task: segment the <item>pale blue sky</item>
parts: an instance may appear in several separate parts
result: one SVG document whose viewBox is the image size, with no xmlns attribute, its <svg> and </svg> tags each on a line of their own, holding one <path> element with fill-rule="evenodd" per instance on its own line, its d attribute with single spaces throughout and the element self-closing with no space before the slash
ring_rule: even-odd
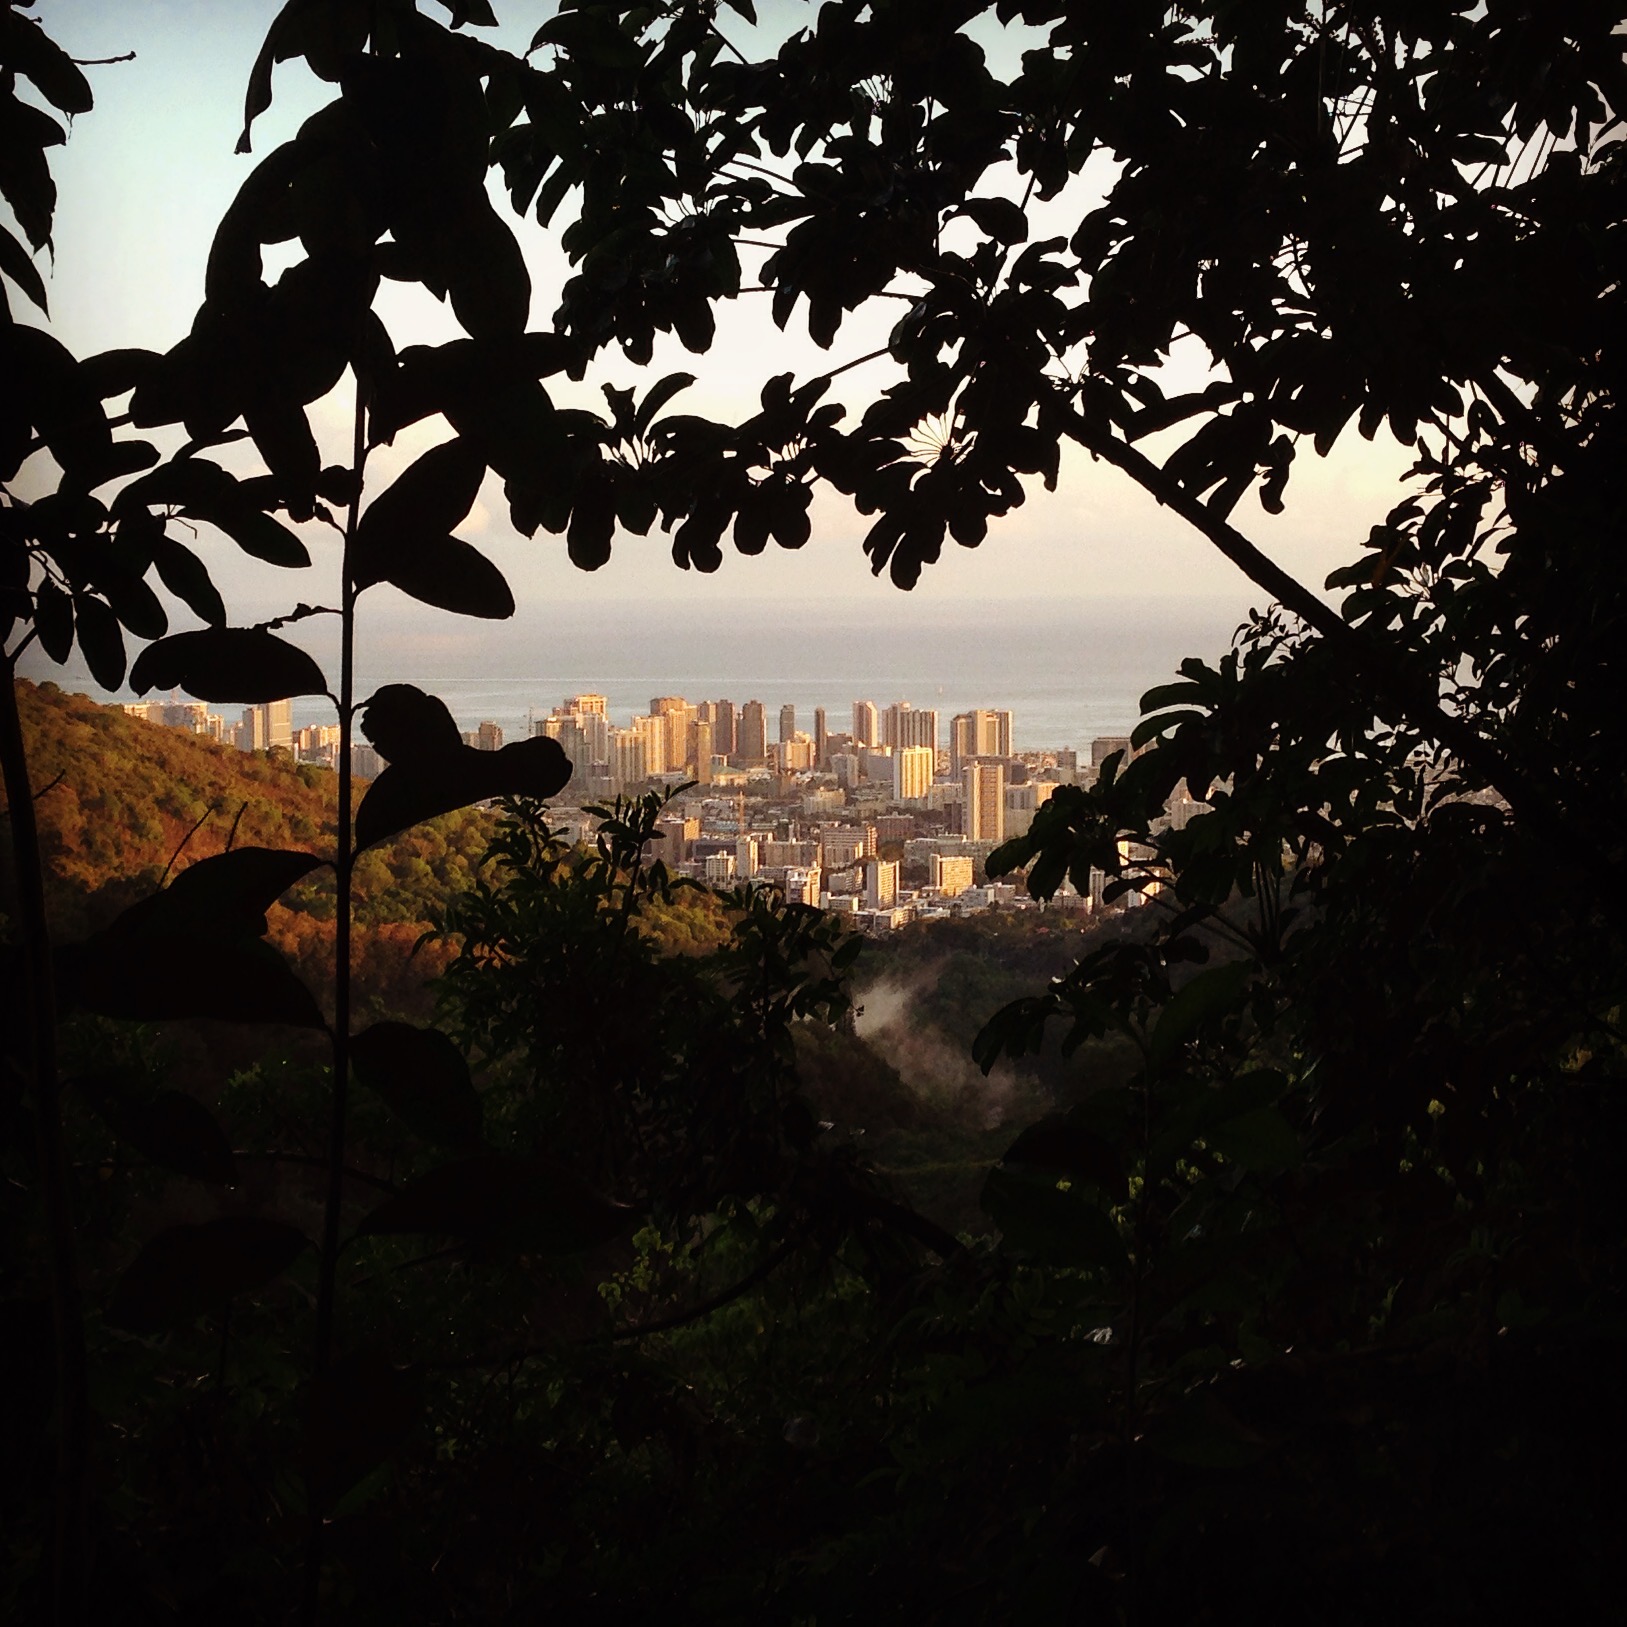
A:
<svg viewBox="0 0 1627 1627">
<path fill-rule="evenodd" d="M 235 156 L 244 84 L 275 0 L 46 0 L 40 11 L 54 35 L 79 59 L 138 53 L 134 62 L 88 69 L 98 101 L 52 158 L 60 189 L 56 264 L 48 272 L 54 329 L 80 354 L 117 346 L 168 347 L 186 332 L 200 295 L 203 265 L 214 226 L 249 168 L 329 94 L 298 62 L 278 67 L 274 107 L 256 124 L 255 157 Z M 867 523 L 831 493 L 816 498 L 814 539 L 803 551 L 745 559 L 726 552 L 723 570 L 709 578 L 673 568 L 664 537 L 618 539 L 612 564 L 589 576 L 567 564 L 562 538 L 514 536 L 493 482 L 461 533 L 489 552 L 510 576 L 525 620 L 559 602 L 665 599 L 676 605 L 721 598 L 781 601 L 890 597 L 903 615 L 913 600 L 997 603 L 1045 595 L 1060 603 L 1119 597 L 1214 597 L 1230 615 L 1261 596 L 1208 546 L 1121 476 L 1077 454 L 1065 455 L 1059 491 L 1049 495 L 1035 481 L 1030 499 L 973 552 L 951 546 L 909 599 L 871 575 L 859 545 Z M 1396 446 L 1370 446 L 1349 433 L 1326 461 L 1305 453 L 1297 466 L 1285 517 L 1267 517 L 1250 498 L 1234 514 L 1237 524 L 1312 585 L 1351 555 L 1391 502 L 1406 455 Z M 749 412 L 763 377 L 792 367 L 805 376 L 871 348 L 897 314 L 891 307 L 857 323 L 827 355 L 796 331 L 781 335 L 767 318 L 765 299 L 746 297 L 720 316 L 720 339 L 710 354 L 693 358 L 673 342 L 655 356 L 654 376 L 680 367 L 701 376 L 685 405 L 730 414 Z M 283 599 L 316 599 L 329 592 L 326 543 L 312 572 L 277 573 L 242 560 L 223 542 L 209 555 L 239 616 L 262 615 Z M 381 308 L 399 344 L 453 337 L 456 327 L 428 296 L 390 286 L 392 302 Z M 520 229 L 536 285 L 532 324 L 546 324 L 565 268 L 563 258 L 533 223 Z M 438 420 L 407 434 L 374 472 L 386 475 L 446 432 Z M 498 9 L 516 20 L 506 38 L 521 47 L 553 6 L 499 1 Z M 333 399 L 314 410 L 319 435 L 340 458 L 347 401 Z M 847 375 L 845 399 L 856 405 L 887 379 L 884 362 Z M 628 382 L 634 371 L 612 357 L 593 381 Z M 797 11 L 795 0 L 773 0 L 777 14 Z M 517 626 L 491 629 L 492 637 L 522 636 Z M 1077 199 L 1053 207 L 1078 219 Z M 726 13 L 726 29 L 745 27 Z"/>
</svg>

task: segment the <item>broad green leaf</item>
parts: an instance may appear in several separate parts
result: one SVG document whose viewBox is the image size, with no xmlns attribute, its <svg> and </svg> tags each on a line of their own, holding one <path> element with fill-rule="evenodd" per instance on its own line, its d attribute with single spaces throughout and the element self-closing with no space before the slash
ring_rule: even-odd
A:
<svg viewBox="0 0 1627 1627">
<path fill-rule="evenodd" d="M 445 1164 L 413 1182 L 368 1214 L 357 1228 L 358 1235 L 434 1234 L 493 1243 L 507 1242 L 533 1253 L 568 1254 L 597 1246 L 625 1233 L 636 1216 L 632 1209 L 604 1198 L 569 1170 L 546 1159 L 490 1153 Z"/>
<path fill-rule="evenodd" d="M 982 1192 L 981 1205 L 998 1226 L 1006 1245 L 1051 1265 L 1082 1268 L 1094 1266 L 1119 1275 L 1127 1266 L 1127 1255 L 1123 1241 L 1112 1219 L 1090 1198 L 1047 1177 L 998 1166 L 990 1171 Z"/>
<path fill-rule="evenodd" d="M 222 1306 L 234 1296 L 262 1288 L 282 1274 L 311 1245 L 303 1233 L 288 1224 L 268 1218 L 229 1215 L 199 1224 L 172 1226 L 151 1238 L 118 1280 L 106 1315 L 109 1325 L 143 1335 L 158 1334 Z"/>
<path fill-rule="evenodd" d="M 481 1145 L 482 1109 L 462 1053 L 446 1034 L 397 1021 L 378 1022 L 351 1039 L 351 1057 L 358 1080 L 385 1102 L 392 1112 L 417 1134 L 434 1143 L 455 1150 L 471 1150 Z"/>
<path fill-rule="evenodd" d="M 311 993 L 274 948 L 257 938 L 218 938 L 197 933 L 145 930 L 138 932 L 104 932 L 57 952 L 58 984 L 65 1010 L 76 1007 L 104 1016 L 139 1021 L 209 1018 L 231 1022 L 279 1024 L 321 1029 L 326 1023 Z"/>
<path fill-rule="evenodd" d="M 1142 1436 L 1146 1445 L 1161 1457 L 1196 1467 L 1218 1469 L 1241 1468 L 1258 1461 L 1269 1448 L 1269 1443 L 1228 1409 L 1209 1385 L 1184 1396 L 1172 1413 L 1149 1419 Z"/>
<path fill-rule="evenodd" d="M 132 1088 L 132 1082 L 115 1072 L 106 1071 L 73 1080 L 79 1095 L 94 1109 L 119 1139 L 157 1165 L 194 1178 L 227 1185 L 236 1180 L 236 1170 L 230 1143 L 214 1116 L 196 1098 L 171 1089 L 145 1096 Z"/>
<path fill-rule="evenodd" d="M 312 1380 L 307 1402 L 304 1467 L 310 1509 L 331 1514 L 347 1492 L 384 1461 L 404 1442 L 422 1414 L 421 1380 L 391 1362 L 381 1344 L 371 1344 L 342 1357 Z"/>
<path fill-rule="evenodd" d="M 1051 1115 L 1026 1128 L 1005 1152 L 1002 1161 L 1005 1165 L 1062 1172 L 1088 1180 L 1115 1197 L 1121 1198 L 1127 1193 L 1127 1180 L 1120 1156 L 1106 1138 L 1059 1115 Z"/>
<path fill-rule="evenodd" d="M 1204 1137 L 1208 1145 L 1245 1169 L 1257 1173 L 1267 1173 L 1292 1167 L 1301 1159 L 1299 1137 L 1282 1113 L 1274 1106 L 1263 1106 L 1207 1129 Z"/>
<path fill-rule="evenodd" d="M 1168 1062 L 1185 1042 L 1207 1024 L 1239 1007 L 1253 971 L 1250 962 L 1236 961 L 1198 973 L 1172 998 L 1161 1014 L 1149 1038 L 1149 1054 L 1154 1065 Z"/>
</svg>

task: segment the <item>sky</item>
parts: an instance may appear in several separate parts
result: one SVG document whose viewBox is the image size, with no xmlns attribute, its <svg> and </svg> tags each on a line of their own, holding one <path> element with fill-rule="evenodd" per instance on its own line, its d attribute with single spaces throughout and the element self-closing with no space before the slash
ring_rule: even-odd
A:
<svg viewBox="0 0 1627 1627">
<path fill-rule="evenodd" d="M 331 93 L 298 62 L 278 66 L 273 108 L 256 123 L 253 156 L 235 155 L 246 76 L 277 5 L 269 0 L 43 0 L 40 13 L 53 35 L 80 60 L 136 54 L 134 61 L 87 68 L 98 103 L 51 156 L 60 194 L 54 266 L 46 264 L 53 330 L 79 355 L 127 345 L 166 350 L 186 333 L 201 297 L 203 269 L 214 227 L 250 168 Z M 1262 595 L 1206 542 L 1116 471 L 1067 449 L 1055 494 L 1033 481 L 1027 503 L 999 522 L 976 551 L 951 545 L 910 596 L 872 576 L 860 543 L 869 522 L 829 491 L 815 497 L 813 540 L 802 550 L 746 558 L 729 553 L 712 577 L 676 569 L 663 536 L 618 538 L 611 564 L 590 575 L 569 565 L 562 538 L 516 536 L 493 479 L 459 534 L 486 551 L 508 575 L 521 609 L 515 624 L 490 629 L 491 638 L 517 637 L 554 607 L 625 602 L 680 607 L 707 602 L 887 601 L 903 616 L 915 605 L 979 606 L 995 617 L 1043 598 L 1059 606 L 1132 598 L 1149 615 L 1160 600 L 1213 603 L 1218 637 Z M 1410 454 L 1392 442 L 1366 443 L 1349 431 L 1325 460 L 1303 447 L 1282 517 L 1267 516 L 1251 495 L 1234 510 L 1233 522 L 1302 581 L 1314 586 L 1351 555 L 1391 505 Z M 805 378 L 879 344 L 899 307 L 882 301 L 823 353 L 806 337 L 804 305 L 783 334 L 769 321 L 766 296 L 744 296 L 720 314 L 718 341 L 706 356 L 692 356 L 674 341 L 657 349 L 649 377 L 680 369 L 700 375 L 678 406 L 736 416 L 751 411 L 763 378 L 788 369 Z M 290 574 L 255 565 L 220 539 L 210 559 L 235 620 L 255 620 L 297 599 L 319 602 L 330 589 L 333 548 L 323 540 L 314 569 Z M 380 310 L 399 345 L 449 340 L 459 334 L 450 314 L 423 291 L 389 283 Z M 519 228 L 534 281 L 532 326 L 546 326 L 568 265 L 534 221 Z M 392 473 L 448 432 L 438 418 L 407 431 L 369 467 L 369 480 Z M 342 461 L 349 399 L 341 393 L 311 409 L 317 434 L 334 461 Z M 499 1 L 497 10 L 515 18 L 502 40 L 521 49 L 553 6 Z M 887 380 L 880 362 L 840 380 L 855 407 Z M 1090 202 L 1071 193 L 1049 207 L 1067 232 Z M 632 383 L 638 371 L 614 356 L 589 382 Z M 796 0 L 768 0 L 767 23 L 781 28 L 804 12 Z M 745 24 L 725 13 L 723 27 L 743 33 Z"/>
</svg>

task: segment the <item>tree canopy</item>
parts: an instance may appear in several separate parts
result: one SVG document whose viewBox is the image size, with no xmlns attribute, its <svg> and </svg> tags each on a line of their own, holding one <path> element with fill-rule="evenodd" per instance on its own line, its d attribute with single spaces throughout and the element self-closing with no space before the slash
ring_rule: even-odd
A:
<svg viewBox="0 0 1627 1627">
<path fill-rule="evenodd" d="M 259 148 L 281 75 L 302 62 L 333 98 L 257 161 L 217 229 L 193 329 L 170 349 L 77 357 L 33 320 L 56 199 L 47 159 L 92 83 L 21 6 L 0 12 L 0 180 L 17 232 L 1 230 L 0 586 L 6 655 L 82 653 L 97 681 L 242 703 L 330 695 L 342 730 L 332 849 L 237 848 L 198 860 L 79 944 L 51 943 L 31 778 L 14 694 L 0 720 L 18 899 L 6 1034 L 7 1284 L 27 1337 L 8 1423 L 49 1500 L 10 1597 L 57 1622 L 136 1589 L 154 1620 L 254 1609 L 453 1620 L 568 1610 L 703 1620 L 1221 1619 L 1248 1596 L 1269 1616 L 1495 1618 L 1532 1596 L 1579 1616 L 1604 1585 L 1620 1510 L 1621 1122 L 1622 600 L 1620 13 L 1599 3 L 919 4 L 567 4 L 518 52 L 493 43 L 486 0 L 288 0 L 249 78 L 241 150 Z M 772 900 L 739 900 L 731 938 L 703 964 L 664 963 L 629 925 L 669 884 L 646 854 L 655 806 L 607 808 L 596 853 L 568 857 L 536 811 L 568 772 L 552 741 L 471 752 L 441 702 L 406 682 L 356 694 L 354 630 L 377 583 L 463 616 L 511 615 L 510 585 L 458 531 L 490 471 L 518 531 L 555 533 L 589 570 L 626 534 L 668 533 L 678 566 L 808 543 L 818 482 L 870 514 L 870 561 L 906 589 L 954 543 L 987 546 L 1070 445 L 1123 472 L 1232 560 L 1269 599 L 1225 655 L 1189 659 L 1095 786 L 1059 793 L 991 865 L 1023 868 L 1036 897 L 1099 868 L 1152 925 L 1085 946 L 1074 968 L 990 1018 L 973 1047 L 985 1068 L 1056 1033 L 1082 1066 L 1111 1038 L 1115 1066 L 1009 1145 L 982 1193 L 1000 1240 L 969 1247 L 921 1220 L 811 1114 L 795 1083 L 794 1024 L 842 1022 L 846 955 L 831 924 Z M 352 1021 L 352 924 L 365 850 L 424 820 L 507 796 L 506 882 L 460 916 L 448 1025 L 495 1073 L 488 1116 L 465 1052 L 437 1027 Z M 200 1202 L 148 1185 L 155 1165 L 214 1190 L 242 1158 L 202 1103 L 153 1079 L 125 1023 L 199 1017 L 321 1034 L 328 1062 L 297 1077 L 271 1060 L 217 1106 L 314 1130 L 319 1179 Z M 1413 480 L 1320 594 L 1273 563 L 1233 521 L 1245 492 L 1280 506 L 1300 456 L 1382 427 L 1418 451 Z M 750 295 L 833 354 L 815 377 L 765 367 L 757 411 L 730 423 L 681 410 L 689 373 L 583 396 L 609 358 L 647 363 L 661 334 L 704 356 L 721 303 Z M 340 539 L 333 601 L 236 626 L 190 540 L 201 525 L 272 565 L 302 565 L 321 531 Z M 264 940 L 267 908 L 329 863 L 337 881 L 332 1001 L 319 1002 Z M 446 301 L 464 337 L 400 349 L 375 308 L 385 279 Z M 521 233 L 553 231 L 574 269 L 547 324 L 534 327 Z M 369 454 L 437 414 L 452 434 L 379 491 Z M 693 1332 L 719 1313 L 789 1330 L 773 1362 Z M 340 618 L 339 671 L 328 674 L 280 631 L 314 613 Z M 169 1490 L 204 1437 L 207 1478 L 248 1488 L 207 1506 Z M 348 746 L 359 727 L 389 764 L 354 806 Z M 401 1593 L 432 1543 L 456 1557 L 433 1599 Z M 340 390 L 349 446 L 321 447 L 310 409 Z M 839 349 L 881 301 L 894 318 L 882 348 Z M 1180 781 L 1205 805 L 1180 830 L 1160 816 Z M 795 1551 L 779 1554 L 761 1511 L 780 1498 Z M 690 1026 L 709 1011 L 730 1037 L 721 1057 Z M 234 475 L 218 452 L 239 442 L 263 467 Z M 602 1044 L 619 997 L 631 1025 L 622 1048 Z"/>
</svg>

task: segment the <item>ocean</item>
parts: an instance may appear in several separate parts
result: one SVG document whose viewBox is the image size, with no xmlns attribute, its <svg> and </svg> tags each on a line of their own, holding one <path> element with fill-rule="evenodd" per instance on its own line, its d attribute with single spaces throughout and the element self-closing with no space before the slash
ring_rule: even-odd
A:
<svg viewBox="0 0 1627 1627">
<path fill-rule="evenodd" d="M 1219 656 L 1247 608 L 1243 601 L 1206 599 L 999 600 L 982 603 L 878 595 L 875 599 L 796 602 L 757 600 L 587 602 L 521 613 L 511 622 L 482 624 L 403 604 L 363 618 L 357 652 L 358 694 L 390 681 L 410 681 L 443 697 L 464 730 L 491 719 L 512 739 L 572 693 L 604 693 L 613 723 L 647 710 L 652 696 L 763 701 L 774 738 L 781 705 L 795 705 L 797 727 L 812 732 L 814 707 L 825 706 L 832 731 L 847 729 L 855 699 L 938 709 L 945 740 L 949 716 L 978 707 L 1012 711 L 1014 749 L 1086 748 L 1093 738 L 1130 729 L 1145 690 L 1171 679 L 1183 655 Z M 76 651 L 66 670 L 34 657 L 25 675 L 114 700 L 92 684 Z M 287 629 L 334 673 L 336 641 L 332 619 L 318 619 Z M 295 699 L 296 725 L 332 721 L 332 707 L 324 698 Z"/>
</svg>

